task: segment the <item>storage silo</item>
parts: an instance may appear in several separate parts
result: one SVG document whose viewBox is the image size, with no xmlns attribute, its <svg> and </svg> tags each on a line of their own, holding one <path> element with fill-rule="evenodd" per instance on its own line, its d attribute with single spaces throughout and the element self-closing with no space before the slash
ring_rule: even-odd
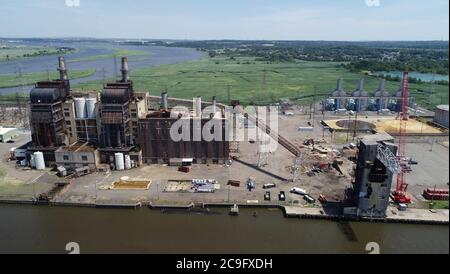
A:
<svg viewBox="0 0 450 274">
<path fill-rule="evenodd" d="M 76 118 L 79 119 L 85 119 L 86 117 L 86 99 L 84 98 L 74 98 L 76 114 Z"/>
<path fill-rule="evenodd" d="M 125 169 L 124 156 L 124 154 L 122 153 L 115 153 L 115 160 L 116 166 L 116 170 L 121 171 Z"/>
<path fill-rule="evenodd" d="M 45 168 L 45 162 L 43 153 L 38 151 L 39 152 L 35 152 L 34 155 L 35 166 L 37 170 L 44 170 Z"/>
<path fill-rule="evenodd" d="M 132 168 L 131 158 L 130 155 L 125 155 L 125 169 L 128 170 Z"/>
<path fill-rule="evenodd" d="M 87 97 L 86 102 L 87 118 L 91 119 L 95 119 L 96 117 L 96 109 L 97 99 L 95 98 L 88 98 Z"/>
</svg>

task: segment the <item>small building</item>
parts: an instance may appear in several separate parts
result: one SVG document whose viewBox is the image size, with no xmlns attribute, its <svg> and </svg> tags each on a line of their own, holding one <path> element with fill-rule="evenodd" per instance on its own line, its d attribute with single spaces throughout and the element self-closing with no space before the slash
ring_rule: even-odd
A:
<svg viewBox="0 0 450 274">
<path fill-rule="evenodd" d="M 5 143 L 9 141 L 13 140 L 19 136 L 19 132 L 17 128 L 12 128 L 0 127 L 0 142 Z"/>
<path fill-rule="evenodd" d="M 449 128 L 449 105 L 439 105 L 441 106 L 437 106 L 436 113 L 435 111 L 434 123 L 435 123 L 445 128 Z"/>
<path fill-rule="evenodd" d="M 76 143 L 72 145 L 67 147 L 61 147 L 55 152 L 56 166 L 62 166 L 68 169 L 76 169 L 82 167 L 89 167 L 90 170 L 96 170 L 100 163 L 100 155 L 97 149 L 93 148 L 89 144 L 85 143 Z"/>
</svg>

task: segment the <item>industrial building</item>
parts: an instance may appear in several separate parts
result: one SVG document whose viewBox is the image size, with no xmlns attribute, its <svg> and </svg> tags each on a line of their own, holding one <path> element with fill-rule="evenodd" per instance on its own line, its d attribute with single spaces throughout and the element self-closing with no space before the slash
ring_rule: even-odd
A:
<svg viewBox="0 0 450 274">
<path fill-rule="evenodd" d="M 91 146 L 87 143 L 78 143 L 78 142 L 67 147 L 60 147 L 55 153 L 56 165 L 65 167 L 67 169 L 74 169 L 82 167 L 89 167 L 90 170 L 95 170 L 100 164 L 100 156 L 99 151 Z"/>
<path fill-rule="evenodd" d="M 379 135 L 377 141 L 374 137 L 366 140 L 361 140 L 358 145 L 358 152 L 354 186 L 353 189 L 353 199 L 356 207 L 347 209 L 347 214 L 356 215 L 360 217 L 381 218 L 386 217 L 386 211 L 389 205 L 392 182 L 395 175 L 395 171 L 399 169 L 396 156 L 397 154 L 397 146 L 384 140 L 389 140 L 393 137 Z"/>
<path fill-rule="evenodd" d="M 403 97 L 402 95 L 403 89 L 402 84 L 397 91 L 393 97 L 385 88 L 386 80 L 380 78 L 378 89 L 374 92 L 372 97 L 364 88 L 365 80 L 361 79 L 358 83 L 356 90 L 349 96 L 345 91 L 343 87 L 343 80 L 338 78 L 336 89 L 332 92 L 328 98 L 323 101 L 323 107 L 325 111 L 330 111 L 349 110 L 358 112 L 365 111 L 382 111 L 387 110 L 397 112 L 401 111 Z M 414 98 L 409 97 L 408 101 L 410 106 L 413 106 L 414 102 Z"/>
<path fill-rule="evenodd" d="M 128 58 L 122 58 L 121 79 L 115 82 L 106 84 L 100 93 L 82 93 L 71 90 L 64 59 L 60 56 L 59 65 L 60 79 L 37 83 L 30 93 L 30 121 L 33 141 L 27 147 L 27 159 L 30 163 L 36 152 L 42 153 L 46 166 L 56 166 L 71 169 L 86 167 L 94 170 L 107 165 L 114 169 L 121 170 L 139 166 L 143 163 L 171 163 L 181 159 L 191 159 L 191 163 L 225 163 L 229 158 L 229 145 L 225 137 L 226 114 L 223 107 L 219 107 L 215 100 L 211 103 L 203 103 L 200 97 L 195 99 L 196 103 L 193 110 L 182 111 L 169 108 L 167 92 L 162 95 L 159 109 L 150 109 L 150 97 L 148 92 L 135 92 L 132 82 L 129 78 Z M 187 121 L 192 126 L 186 134 L 193 137 L 197 128 L 202 128 L 208 123 L 218 124 L 222 134 L 219 140 L 194 139 L 178 141 L 173 141 L 169 136 L 170 127 L 179 120 Z M 211 105 L 213 112 L 204 116 L 202 106 Z"/>
<path fill-rule="evenodd" d="M 439 105 L 441 106 L 437 106 L 436 113 L 435 111 L 434 123 L 440 126 L 448 129 L 449 127 L 449 105 Z"/>
<path fill-rule="evenodd" d="M 189 111 L 178 109 L 168 109 L 168 93 L 163 93 L 161 97 L 163 109 L 149 112 L 145 118 L 139 120 L 138 143 L 143 152 L 143 161 L 146 163 L 175 163 L 182 159 L 192 159 L 192 163 L 225 163 L 229 158 L 229 144 L 226 137 L 225 122 L 226 121 L 224 109 L 218 108 L 214 98 L 212 104 L 210 111 L 202 111 L 202 103 L 201 98 L 195 98 L 195 111 Z M 187 133 L 179 132 L 186 137 L 181 140 L 174 141 L 170 136 L 170 130 L 174 124 L 181 119 L 186 128 L 189 128 Z M 220 131 L 220 138 L 217 140 L 206 140 L 201 132 L 208 123 L 219 126 L 213 128 Z M 199 138 L 195 138 L 196 132 L 199 132 Z"/>
<path fill-rule="evenodd" d="M 60 147 L 58 146 L 69 145 L 65 120 L 64 119 L 63 104 L 70 95 L 70 86 L 65 65 L 64 58 L 60 56 L 59 61 L 59 67 L 60 79 L 51 81 L 38 82 L 35 87 L 30 91 L 30 120 L 32 140 L 32 145 L 28 147 L 30 153 L 39 152 L 43 152 L 45 161 L 48 162 L 55 162 L 54 152 Z"/>
</svg>

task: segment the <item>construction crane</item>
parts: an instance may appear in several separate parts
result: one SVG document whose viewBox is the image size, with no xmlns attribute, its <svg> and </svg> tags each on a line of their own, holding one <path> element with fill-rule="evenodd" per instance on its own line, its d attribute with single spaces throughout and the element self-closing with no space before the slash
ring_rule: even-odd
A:
<svg viewBox="0 0 450 274">
<path fill-rule="evenodd" d="M 406 181 L 406 173 L 405 169 L 407 165 L 406 156 L 405 158 L 406 143 L 405 141 L 407 125 L 409 118 L 408 112 L 409 100 L 409 95 L 408 80 L 409 74 L 406 70 L 403 75 L 402 96 L 402 108 L 399 117 L 400 122 L 399 135 L 398 137 L 399 141 L 398 149 L 398 153 L 400 168 L 399 172 L 397 176 L 397 181 L 396 190 L 392 193 L 392 197 L 394 202 L 407 204 L 411 203 L 411 198 L 408 197 L 406 192 L 407 192 L 408 185 Z"/>
</svg>

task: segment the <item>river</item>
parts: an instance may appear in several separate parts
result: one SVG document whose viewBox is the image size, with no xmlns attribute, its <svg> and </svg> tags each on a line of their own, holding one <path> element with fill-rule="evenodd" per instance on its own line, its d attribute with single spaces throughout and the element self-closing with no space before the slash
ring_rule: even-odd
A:
<svg viewBox="0 0 450 274">
<path fill-rule="evenodd" d="M 135 46 L 121 45 L 99 41 L 100 42 L 84 42 L 66 41 L 62 40 L 50 44 L 39 41 L 27 42 L 19 43 L 32 46 L 72 47 L 78 50 L 74 53 L 66 55 L 67 66 L 70 76 L 70 70 L 83 70 L 96 69 L 95 75 L 80 79 L 71 80 L 71 84 L 83 83 L 94 80 L 98 80 L 104 77 L 108 78 L 114 75 L 115 68 L 119 74 L 120 66 L 120 59 L 115 62 L 113 58 L 78 61 L 74 62 L 70 61 L 82 58 L 86 58 L 94 56 L 113 54 L 117 49 L 122 49 L 139 51 L 146 53 L 143 55 L 129 56 L 130 69 L 133 70 L 151 67 L 201 59 L 204 55 L 203 53 L 194 49 L 156 46 Z M 20 71 L 23 73 L 44 72 L 48 69 L 50 71 L 56 71 L 58 65 L 57 56 L 54 55 L 50 56 L 43 56 L 10 61 L 0 62 L 0 74 L 16 74 Z M 0 94 L 24 93 L 30 91 L 32 86 L 21 87 L 0 88 Z"/>
<path fill-rule="evenodd" d="M 81 253 L 230 253 L 255 253 L 259 254 L 274 253 L 366 253 L 365 249 L 367 242 L 377 242 L 380 246 L 381 253 L 449 253 L 449 226 L 439 226 L 367 223 L 342 223 L 318 220 L 308 220 L 284 218 L 280 210 L 258 209 L 256 217 L 252 216 L 255 210 L 241 209 L 241 215 L 236 217 L 229 216 L 226 209 L 212 209 L 209 214 L 201 213 L 163 212 L 145 208 L 134 210 L 23 206 L 9 205 L 0 205 L 0 253 L 67 253 L 64 248 L 69 241 L 79 243 Z"/>
<path fill-rule="evenodd" d="M 418 79 L 424 82 L 445 81 L 449 82 L 449 76 L 447 75 L 441 75 L 437 74 L 427 73 L 409 72 L 409 76 L 413 78 Z M 399 71 L 392 71 L 390 72 L 377 72 L 374 74 L 378 75 L 382 75 L 401 78 L 403 76 L 403 72 Z"/>
</svg>

